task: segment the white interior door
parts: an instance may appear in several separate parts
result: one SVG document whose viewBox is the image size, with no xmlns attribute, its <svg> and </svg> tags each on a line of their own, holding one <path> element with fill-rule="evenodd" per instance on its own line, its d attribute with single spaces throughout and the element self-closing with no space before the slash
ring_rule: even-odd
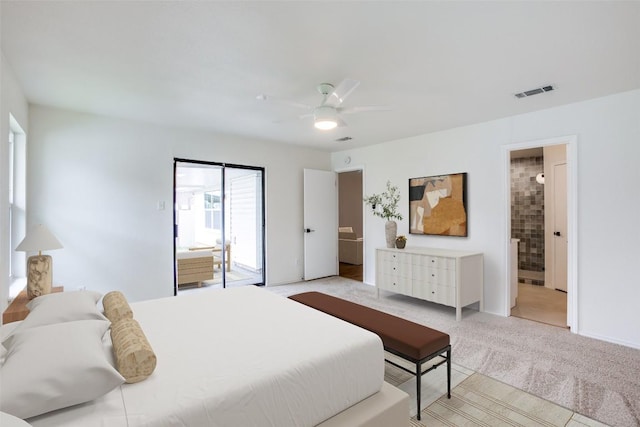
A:
<svg viewBox="0 0 640 427">
<path fill-rule="evenodd" d="M 337 250 L 338 220 L 337 209 L 337 195 L 336 176 L 335 172 L 308 169 L 304 169 L 304 230 L 304 279 L 307 280 L 336 275 L 338 271 Z"/>
<path fill-rule="evenodd" d="M 554 229 L 553 236 L 554 256 L 553 260 L 554 266 L 554 285 L 557 290 L 567 291 L 567 194 L 566 163 L 554 165 L 553 172 L 554 170 Z"/>
</svg>

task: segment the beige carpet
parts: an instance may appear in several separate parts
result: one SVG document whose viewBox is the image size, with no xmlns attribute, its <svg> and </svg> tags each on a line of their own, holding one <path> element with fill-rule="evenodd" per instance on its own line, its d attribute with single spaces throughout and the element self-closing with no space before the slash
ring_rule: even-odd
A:
<svg viewBox="0 0 640 427">
<path fill-rule="evenodd" d="M 454 364 L 484 375 L 608 425 L 629 427 L 640 426 L 640 350 L 610 343 L 574 334 L 565 329 L 513 317 L 503 317 L 464 308 L 462 321 L 456 322 L 454 309 L 408 297 L 385 293 L 378 299 L 374 288 L 348 279 L 333 277 L 314 281 L 265 288 L 270 291 L 284 296 L 312 290 L 323 292 L 390 313 L 447 333 L 451 336 Z M 436 374 L 441 368 L 425 376 Z"/>
</svg>

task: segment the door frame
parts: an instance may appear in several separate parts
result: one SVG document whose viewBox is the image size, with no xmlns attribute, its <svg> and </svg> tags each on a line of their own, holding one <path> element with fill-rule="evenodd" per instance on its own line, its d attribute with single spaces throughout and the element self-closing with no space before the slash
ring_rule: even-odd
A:
<svg viewBox="0 0 640 427">
<path fill-rule="evenodd" d="M 511 310 L 510 304 L 511 298 L 510 280 L 511 274 L 511 253 L 510 249 L 511 223 L 510 153 L 516 150 L 565 144 L 566 148 L 567 180 L 567 231 L 568 235 L 567 252 L 567 323 L 571 332 L 578 333 L 579 329 L 578 320 L 578 272 L 577 217 L 578 195 L 577 135 L 569 135 L 559 137 L 506 144 L 502 146 L 503 166 L 503 201 L 505 209 L 505 244 L 504 248 L 505 258 L 505 264 L 504 278 L 505 288 L 503 306 L 503 315 L 509 318 Z"/>
<path fill-rule="evenodd" d="M 225 192 L 225 168 L 234 168 L 261 171 L 261 184 L 262 188 L 261 195 L 261 206 L 262 260 L 262 282 L 255 285 L 260 286 L 266 286 L 266 207 L 265 203 L 266 197 L 266 172 L 264 167 L 241 165 L 229 163 L 187 159 L 174 157 L 173 162 L 173 203 L 172 207 L 173 215 L 172 231 L 174 284 L 174 296 L 178 295 L 177 273 L 176 250 L 177 252 L 176 239 L 178 233 L 176 221 L 176 208 L 177 198 L 176 193 L 177 177 L 176 172 L 178 162 L 206 165 L 207 166 L 218 166 L 222 168 L 221 185 L 222 192 L 221 208 L 223 213 L 222 218 L 222 242 L 226 242 L 225 230 L 225 219 L 224 214 L 226 201 L 224 196 Z M 221 251 L 222 261 L 222 266 L 221 271 L 223 278 L 223 288 L 226 287 L 226 268 L 224 268 L 225 262 L 226 251 Z"/>
</svg>

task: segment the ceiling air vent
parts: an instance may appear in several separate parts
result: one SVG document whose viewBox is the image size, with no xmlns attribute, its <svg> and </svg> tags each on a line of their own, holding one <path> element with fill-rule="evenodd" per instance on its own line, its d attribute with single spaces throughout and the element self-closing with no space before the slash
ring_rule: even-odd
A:
<svg viewBox="0 0 640 427">
<path fill-rule="evenodd" d="M 338 142 L 346 142 L 352 140 L 353 138 L 348 136 L 344 136 L 346 137 L 339 138 L 334 141 Z"/>
<path fill-rule="evenodd" d="M 549 85 L 537 88 L 536 88 L 519 93 L 516 93 L 515 96 L 517 98 L 523 98 L 534 95 L 547 92 L 554 90 L 554 88 L 552 85 Z"/>
</svg>

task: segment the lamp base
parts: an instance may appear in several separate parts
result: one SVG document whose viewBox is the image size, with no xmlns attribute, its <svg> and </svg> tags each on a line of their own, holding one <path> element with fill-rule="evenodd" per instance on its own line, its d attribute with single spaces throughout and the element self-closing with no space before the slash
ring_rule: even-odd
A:
<svg viewBox="0 0 640 427">
<path fill-rule="evenodd" d="M 28 258 L 27 263 L 27 294 L 29 300 L 39 296 L 51 293 L 52 283 L 52 258 L 48 255 L 36 255 Z"/>
</svg>

